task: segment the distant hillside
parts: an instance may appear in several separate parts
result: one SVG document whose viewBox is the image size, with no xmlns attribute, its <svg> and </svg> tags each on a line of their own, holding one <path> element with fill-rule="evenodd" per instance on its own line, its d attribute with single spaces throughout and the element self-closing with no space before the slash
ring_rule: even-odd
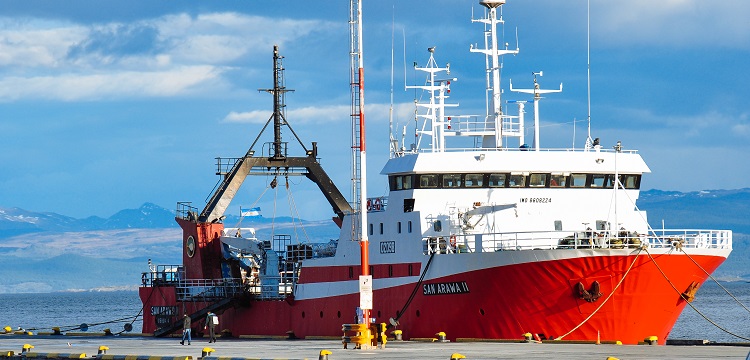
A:
<svg viewBox="0 0 750 360">
<path fill-rule="evenodd" d="M 108 288 L 136 288 L 140 281 L 140 272 L 147 270 L 146 264 L 150 257 L 156 264 L 180 264 L 182 260 L 182 236 L 172 211 L 147 202 L 137 209 L 125 209 L 107 218 L 93 217 L 78 219 L 54 213 L 38 213 L 16 208 L 0 208 L 0 256 L 3 260 L 0 269 L 0 292 L 46 292 L 75 289 Z M 701 191 L 688 193 L 654 190 L 643 191 L 637 203 L 639 209 L 647 211 L 652 227 L 661 228 L 662 218 L 667 228 L 686 228 L 729 229 L 734 231 L 734 249 L 728 260 L 716 271 L 715 277 L 725 280 L 750 280 L 750 208 L 750 189 Z M 267 237 L 271 234 L 287 234 L 314 242 L 325 242 L 338 236 L 339 229 L 331 221 L 303 222 L 304 230 L 294 225 L 290 218 L 269 219 L 258 216 L 244 221 L 245 226 L 256 227 L 259 237 Z M 235 216 L 227 216 L 225 224 L 236 224 L 240 219 Z"/>
<path fill-rule="evenodd" d="M 0 239 L 31 233 L 48 232 L 52 233 L 92 231 L 126 229 L 149 229 L 178 228 L 173 211 L 151 203 L 144 203 L 139 209 L 124 209 L 106 219 L 94 216 L 83 219 L 78 219 L 54 213 L 44 212 L 32 212 L 18 208 L 0 208 Z M 250 217 L 253 223 L 268 224 L 275 220 L 258 216 Z M 225 224 L 234 224 L 239 222 L 240 217 L 231 215 L 226 215 Z M 290 217 L 279 217 L 274 222 L 281 223 L 293 222 Z"/>
<path fill-rule="evenodd" d="M 647 211 L 649 222 L 653 228 L 661 228 L 663 219 L 667 228 L 714 229 L 728 229 L 738 233 L 750 234 L 750 188 L 735 190 L 709 190 L 683 193 L 672 191 L 650 190 L 642 192 L 637 202 L 639 209 Z"/>
<path fill-rule="evenodd" d="M 0 208 L 0 238 L 5 238 L 22 234 L 40 232 L 53 232 L 86 231 L 137 228 L 162 228 L 177 227 L 174 218 L 173 212 L 151 203 L 146 203 L 137 209 L 128 209 L 120 211 L 106 219 L 94 216 L 83 219 L 78 219 L 54 213 L 44 212 L 32 212 L 17 208 Z"/>
</svg>

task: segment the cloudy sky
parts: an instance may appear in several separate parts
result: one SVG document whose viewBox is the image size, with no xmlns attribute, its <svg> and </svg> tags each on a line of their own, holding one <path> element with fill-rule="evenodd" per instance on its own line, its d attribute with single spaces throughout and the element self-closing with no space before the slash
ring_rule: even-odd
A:
<svg viewBox="0 0 750 360">
<path fill-rule="evenodd" d="M 34 211 L 51 211 L 75 217 L 102 216 L 150 202 L 172 209 L 177 201 L 190 201 L 201 208 L 217 182 L 215 158 L 243 156 L 271 113 L 271 96 L 257 89 L 272 87 L 272 46 L 277 43 L 284 58 L 287 87 L 296 91 L 287 95 L 287 118 L 306 144 L 317 141 L 322 163 L 345 195 L 349 195 L 349 136 L 348 2 L 343 0 L 290 2 L 268 1 L 133 1 L 5 0 L 0 21 L 0 207 L 19 207 Z M 592 134 L 609 147 L 620 139 L 626 149 L 638 149 L 654 172 L 644 177 L 643 188 L 686 191 L 750 187 L 750 125 L 748 100 L 750 48 L 750 2 L 739 0 L 712 2 L 693 0 L 591 1 L 591 49 Z M 435 46 L 438 63 L 450 63 L 454 81 L 450 100 L 460 104 L 455 114 L 484 113 L 484 57 L 468 52 L 470 44 L 482 43 L 481 25 L 469 21 L 483 12 L 477 1 L 440 0 L 426 1 L 364 0 L 364 47 L 370 195 L 385 195 L 386 181 L 377 175 L 387 157 L 392 32 L 395 28 L 395 120 L 398 126 L 410 124 L 414 92 L 403 90 L 403 83 L 421 83 L 423 78 L 404 68 L 427 60 L 427 47 Z M 512 77 L 515 87 L 531 87 L 531 72 L 543 70 L 542 88 L 556 88 L 562 81 L 565 92 L 548 96 L 541 105 L 542 147 L 582 146 L 586 111 L 586 1 L 510 0 L 504 8 L 506 42 L 515 47 L 517 32 L 521 54 L 504 59 L 503 88 Z M 290 178 L 291 199 L 282 190 L 262 193 L 269 179 L 255 178 L 244 186 L 232 206 L 261 205 L 264 215 L 296 213 L 310 219 L 328 218 L 328 204 L 304 178 Z M 505 99 L 525 99 L 507 93 Z"/>
</svg>

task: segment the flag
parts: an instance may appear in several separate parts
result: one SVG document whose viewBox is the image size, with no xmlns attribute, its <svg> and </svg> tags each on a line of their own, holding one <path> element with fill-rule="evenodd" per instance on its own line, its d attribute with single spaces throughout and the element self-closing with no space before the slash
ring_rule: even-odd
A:
<svg viewBox="0 0 750 360">
<path fill-rule="evenodd" d="M 243 209 L 241 206 L 240 208 L 241 216 L 259 216 L 261 215 L 260 211 L 261 211 L 260 207 L 255 207 L 248 209 Z"/>
</svg>

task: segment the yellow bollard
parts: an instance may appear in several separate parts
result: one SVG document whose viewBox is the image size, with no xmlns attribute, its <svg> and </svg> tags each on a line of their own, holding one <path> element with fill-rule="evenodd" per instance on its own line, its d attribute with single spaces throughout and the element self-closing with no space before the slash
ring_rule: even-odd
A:
<svg viewBox="0 0 750 360">
<path fill-rule="evenodd" d="M 331 351 L 327 350 L 323 349 L 325 350 L 321 350 L 319 356 L 319 360 L 328 360 L 328 355 L 331 355 L 332 353 Z"/>
<path fill-rule="evenodd" d="M 459 353 L 453 353 L 450 358 L 450 360 L 464 359 L 467 358 L 463 355 Z"/>
<path fill-rule="evenodd" d="M 390 333 L 393 335 L 395 341 L 401 341 L 403 340 L 402 331 L 400 330 L 395 330 Z"/>
<path fill-rule="evenodd" d="M 202 349 L 202 353 L 201 357 L 205 357 L 210 355 L 211 353 L 215 352 L 215 349 L 209 347 L 205 347 Z"/>
<path fill-rule="evenodd" d="M 651 345 L 658 345 L 658 337 L 656 336 L 650 336 L 646 338 L 645 337 L 644 341 L 646 344 Z"/>
<path fill-rule="evenodd" d="M 107 353 L 105 352 L 110 349 L 106 346 L 102 345 L 103 346 L 99 346 L 97 355 L 98 354 L 102 355 Z"/>
<path fill-rule="evenodd" d="M 527 342 L 532 342 L 532 334 L 528 332 L 523 334 L 524 340 Z"/>
<path fill-rule="evenodd" d="M 619 358 L 611 357 L 607 357 L 607 359 L 605 360 L 619 360 Z"/>
<path fill-rule="evenodd" d="M 615 342 L 615 345 L 622 345 L 622 342 L 618 340 Z"/>
<path fill-rule="evenodd" d="M 29 351 L 29 350 L 34 348 L 34 346 L 30 344 L 24 344 L 22 347 L 22 353 L 25 353 Z"/>
<path fill-rule="evenodd" d="M 441 331 L 435 334 L 438 338 L 437 339 L 438 342 L 448 342 L 450 341 L 446 339 L 446 333 Z"/>
</svg>

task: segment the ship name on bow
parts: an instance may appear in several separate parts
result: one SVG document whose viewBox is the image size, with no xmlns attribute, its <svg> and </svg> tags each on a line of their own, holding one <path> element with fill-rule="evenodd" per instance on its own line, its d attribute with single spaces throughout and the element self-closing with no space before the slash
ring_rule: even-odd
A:
<svg viewBox="0 0 750 360">
<path fill-rule="evenodd" d="M 427 283 L 423 284 L 423 295 L 437 295 L 458 294 L 469 293 L 469 287 L 465 281 L 458 282 L 438 283 Z"/>
</svg>

